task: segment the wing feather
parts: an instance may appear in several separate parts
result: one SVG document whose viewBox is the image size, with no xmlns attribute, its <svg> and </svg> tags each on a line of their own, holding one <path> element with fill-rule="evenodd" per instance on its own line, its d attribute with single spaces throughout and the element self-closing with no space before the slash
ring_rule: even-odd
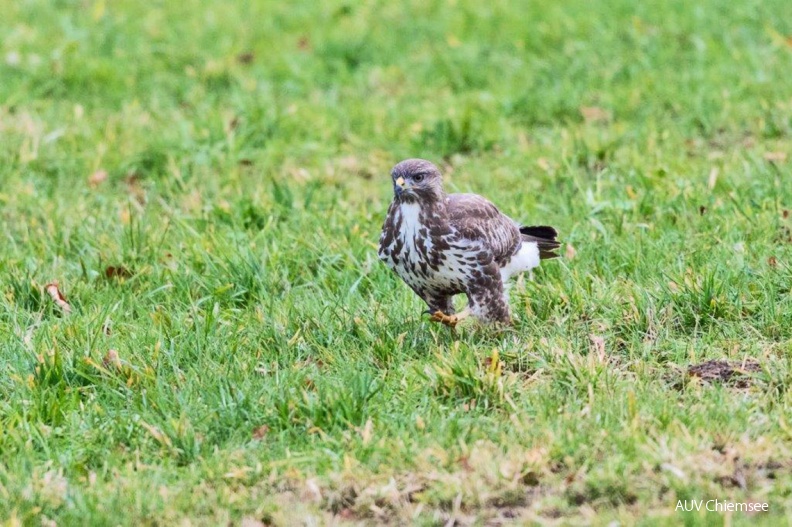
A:
<svg viewBox="0 0 792 527">
<path fill-rule="evenodd" d="M 448 198 L 447 208 L 451 225 L 463 239 L 481 243 L 490 250 L 495 261 L 502 265 L 510 259 L 520 247 L 522 241 L 518 225 L 507 216 L 501 213 L 494 204 L 479 195 L 471 194 L 450 194 Z"/>
</svg>

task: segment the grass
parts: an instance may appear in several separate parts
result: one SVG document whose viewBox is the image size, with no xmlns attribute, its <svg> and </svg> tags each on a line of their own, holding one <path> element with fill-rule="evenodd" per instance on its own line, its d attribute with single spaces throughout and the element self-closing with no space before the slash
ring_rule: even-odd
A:
<svg viewBox="0 0 792 527">
<path fill-rule="evenodd" d="M 2 3 L 0 65 L 0 517 L 9 525 L 187 524 L 410 523 L 425 525 L 506 523 L 777 525 L 792 516 L 792 74 L 792 5 L 784 0 L 629 2 L 301 2 L 24 1 Z M 513 329 L 501 332 L 466 325 L 455 335 L 421 317 L 422 304 L 376 258 L 375 247 L 390 195 L 388 168 L 404 157 L 422 156 L 442 164 L 449 190 L 482 192 L 518 220 L 557 226 L 572 258 L 550 262 L 512 290 Z M 758 362 L 760 369 L 741 384 L 698 382 L 686 368 L 714 359 Z M 675 512 L 677 500 L 767 501 L 770 511 L 759 515 Z M 67 316 L 44 289 L 54 280 L 73 310 Z"/>
</svg>

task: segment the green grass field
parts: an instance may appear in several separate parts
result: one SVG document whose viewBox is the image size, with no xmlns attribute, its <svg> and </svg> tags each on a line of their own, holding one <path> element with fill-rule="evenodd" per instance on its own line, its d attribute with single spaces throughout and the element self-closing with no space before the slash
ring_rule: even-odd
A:
<svg viewBox="0 0 792 527">
<path fill-rule="evenodd" d="M 792 3 L 787 0 L 492 2 L 352 2 L 3 0 L 0 24 L 0 520 L 9 525 L 240 525 L 409 524 L 780 525 L 792 518 Z M 556 226 L 567 248 L 512 290 L 513 328 L 501 331 L 464 323 L 455 334 L 426 320 L 421 302 L 376 258 L 377 239 L 391 194 L 389 168 L 405 157 L 426 157 L 442 167 L 448 190 L 483 193 L 516 220 Z M 769 513 L 676 512 L 679 499 L 769 503 Z M 710 381 L 690 375 L 688 368 L 713 360 L 739 362 L 730 381 Z M 55 280 L 69 307 L 51 299 Z"/>
</svg>

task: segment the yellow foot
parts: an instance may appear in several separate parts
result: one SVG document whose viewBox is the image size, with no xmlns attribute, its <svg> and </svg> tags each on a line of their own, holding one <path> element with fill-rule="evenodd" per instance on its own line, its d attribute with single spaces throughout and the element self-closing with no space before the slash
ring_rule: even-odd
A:
<svg viewBox="0 0 792 527">
<path fill-rule="evenodd" d="M 431 317 L 430 320 L 434 322 L 439 322 L 449 327 L 453 328 L 462 320 L 468 317 L 471 314 L 469 306 L 464 309 L 464 310 L 456 314 L 451 315 L 447 315 L 439 310 L 434 312 Z"/>
<path fill-rule="evenodd" d="M 431 316 L 430 320 L 434 322 L 438 322 L 450 327 L 453 328 L 456 326 L 460 319 L 457 315 L 447 315 L 439 310 L 434 312 Z"/>
</svg>

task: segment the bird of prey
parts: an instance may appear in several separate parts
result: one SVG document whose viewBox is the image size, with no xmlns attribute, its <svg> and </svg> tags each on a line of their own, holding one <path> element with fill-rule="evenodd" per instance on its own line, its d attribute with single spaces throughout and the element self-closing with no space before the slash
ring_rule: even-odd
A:
<svg viewBox="0 0 792 527">
<path fill-rule="evenodd" d="M 514 275 L 537 267 L 542 259 L 558 257 L 553 251 L 560 246 L 555 228 L 545 226 L 522 226 L 503 214 L 487 199 L 475 194 L 446 194 L 443 189 L 441 173 L 433 163 L 421 159 L 408 159 L 397 164 L 391 171 L 394 194 L 380 237 L 378 255 L 428 306 L 431 320 L 453 327 L 461 320 L 470 315 L 485 323 L 511 323 L 505 284 Z M 464 292 L 468 299 L 468 306 L 459 313 L 455 313 L 451 297 Z"/>
</svg>

